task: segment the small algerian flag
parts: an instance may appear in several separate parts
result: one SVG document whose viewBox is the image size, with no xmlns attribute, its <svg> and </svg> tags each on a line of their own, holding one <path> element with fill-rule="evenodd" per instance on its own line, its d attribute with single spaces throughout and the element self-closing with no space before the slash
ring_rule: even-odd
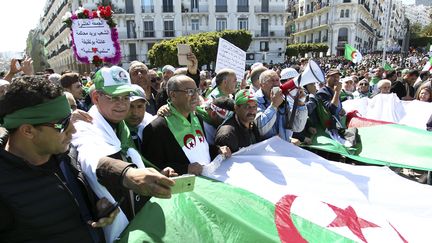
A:
<svg viewBox="0 0 432 243">
<path fill-rule="evenodd" d="M 390 71 L 394 70 L 391 66 L 391 65 L 386 62 L 385 63 L 383 67 L 385 71 Z"/>
<path fill-rule="evenodd" d="M 345 53 L 344 55 L 346 59 L 351 61 L 356 64 L 361 62 L 362 60 L 362 54 L 356 49 L 348 44 L 345 44 Z"/>
<path fill-rule="evenodd" d="M 432 72 L 432 56 L 425 65 L 422 70 L 423 71 L 427 71 Z"/>
</svg>

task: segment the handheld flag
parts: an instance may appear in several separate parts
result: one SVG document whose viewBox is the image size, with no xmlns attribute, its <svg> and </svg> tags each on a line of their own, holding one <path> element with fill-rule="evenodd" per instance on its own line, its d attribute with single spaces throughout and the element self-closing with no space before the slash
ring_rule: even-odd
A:
<svg viewBox="0 0 432 243">
<path fill-rule="evenodd" d="M 422 70 L 423 71 L 427 71 L 432 72 L 432 56 L 425 65 Z"/>
<path fill-rule="evenodd" d="M 385 63 L 383 67 L 385 71 L 390 71 L 394 70 L 391 66 L 391 65 L 386 62 Z"/>
<path fill-rule="evenodd" d="M 356 49 L 348 44 L 345 44 L 345 53 L 344 55 L 346 59 L 351 61 L 356 64 L 361 62 L 362 60 L 362 54 Z"/>
</svg>

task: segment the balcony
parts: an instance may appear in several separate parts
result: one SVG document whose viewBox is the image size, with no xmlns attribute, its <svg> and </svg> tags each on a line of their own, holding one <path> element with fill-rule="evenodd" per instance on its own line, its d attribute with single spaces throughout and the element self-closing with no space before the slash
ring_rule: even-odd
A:
<svg viewBox="0 0 432 243">
<path fill-rule="evenodd" d="M 199 5 L 197 9 L 196 7 L 191 9 L 187 7 L 185 8 L 182 4 L 182 12 L 184 13 L 195 14 L 204 13 L 208 13 L 209 9 L 208 11 L 208 5 Z"/>
<path fill-rule="evenodd" d="M 141 6 L 141 12 L 144 13 L 154 13 L 154 5 L 143 5 L 145 6 Z"/>
<path fill-rule="evenodd" d="M 215 7 L 215 11 L 218 12 L 227 12 L 227 5 L 216 5 Z"/>
<path fill-rule="evenodd" d="M 362 25 L 371 32 L 374 33 L 374 29 L 364 21 L 365 20 L 360 19 L 360 24 Z"/>
<path fill-rule="evenodd" d="M 256 6 L 254 7 L 254 11 L 257 13 L 285 13 L 286 11 L 284 4 L 279 6 Z"/>
<path fill-rule="evenodd" d="M 271 31 L 261 31 L 256 33 L 255 36 L 256 37 L 283 37 L 287 36 L 286 31 L 284 30 L 273 30 Z"/>
<path fill-rule="evenodd" d="M 249 12 L 249 5 L 237 5 L 237 12 Z"/>
</svg>

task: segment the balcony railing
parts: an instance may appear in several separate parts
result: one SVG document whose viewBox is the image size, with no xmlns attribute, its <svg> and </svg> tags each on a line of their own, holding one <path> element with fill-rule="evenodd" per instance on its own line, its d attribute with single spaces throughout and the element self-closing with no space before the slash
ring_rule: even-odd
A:
<svg viewBox="0 0 432 243">
<path fill-rule="evenodd" d="M 162 8 L 162 12 L 166 13 L 169 12 L 174 12 L 174 8 L 173 5 L 163 5 Z"/>
<path fill-rule="evenodd" d="M 165 30 L 164 33 L 164 37 L 175 37 L 175 34 L 173 30 Z"/>
<path fill-rule="evenodd" d="M 143 34 L 143 36 L 148 38 L 155 37 L 155 32 L 153 31 L 144 31 Z"/>
<path fill-rule="evenodd" d="M 255 37 L 285 37 L 287 35 L 285 30 L 271 30 L 269 31 L 261 31 L 256 33 Z"/>
<path fill-rule="evenodd" d="M 237 5 L 237 12 L 249 12 L 249 6 L 247 5 Z"/>
<path fill-rule="evenodd" d="M 145 5 L 141 7 L 142 14 L 143 13 L 154 13 L 154 5 Z"/>
<path fill-rule="evenodd" d="M 266 13 L 285 12 L 286 10 L 284 5 L 279 5 L 281 6 L 256 6 L 254 7 L 254 11 L 257 13 Z"/>
<path fill-rule="evenodd" d="M 227 12 L 227 5 L 216 5 L 215 7 L 215 11 L 218 12 Z"/>
</svg>

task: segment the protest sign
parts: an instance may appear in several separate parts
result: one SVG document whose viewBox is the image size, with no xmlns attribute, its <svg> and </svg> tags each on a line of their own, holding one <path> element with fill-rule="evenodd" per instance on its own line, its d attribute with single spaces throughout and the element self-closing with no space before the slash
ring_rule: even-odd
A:
<svg viewBox="0 0 432 243">
<path fill-rule="evenodd" d="M 234 70 L 236 74 L 237 80 L 242 80 L 244 76 L 246 60 L 246 52 L 229 42 L 222 38 L 219 38 L 218 52 L 217 53 L 216 67 L 215 71 L 217 72 L 224 68 L 229 68 Z"/>
</svg>

